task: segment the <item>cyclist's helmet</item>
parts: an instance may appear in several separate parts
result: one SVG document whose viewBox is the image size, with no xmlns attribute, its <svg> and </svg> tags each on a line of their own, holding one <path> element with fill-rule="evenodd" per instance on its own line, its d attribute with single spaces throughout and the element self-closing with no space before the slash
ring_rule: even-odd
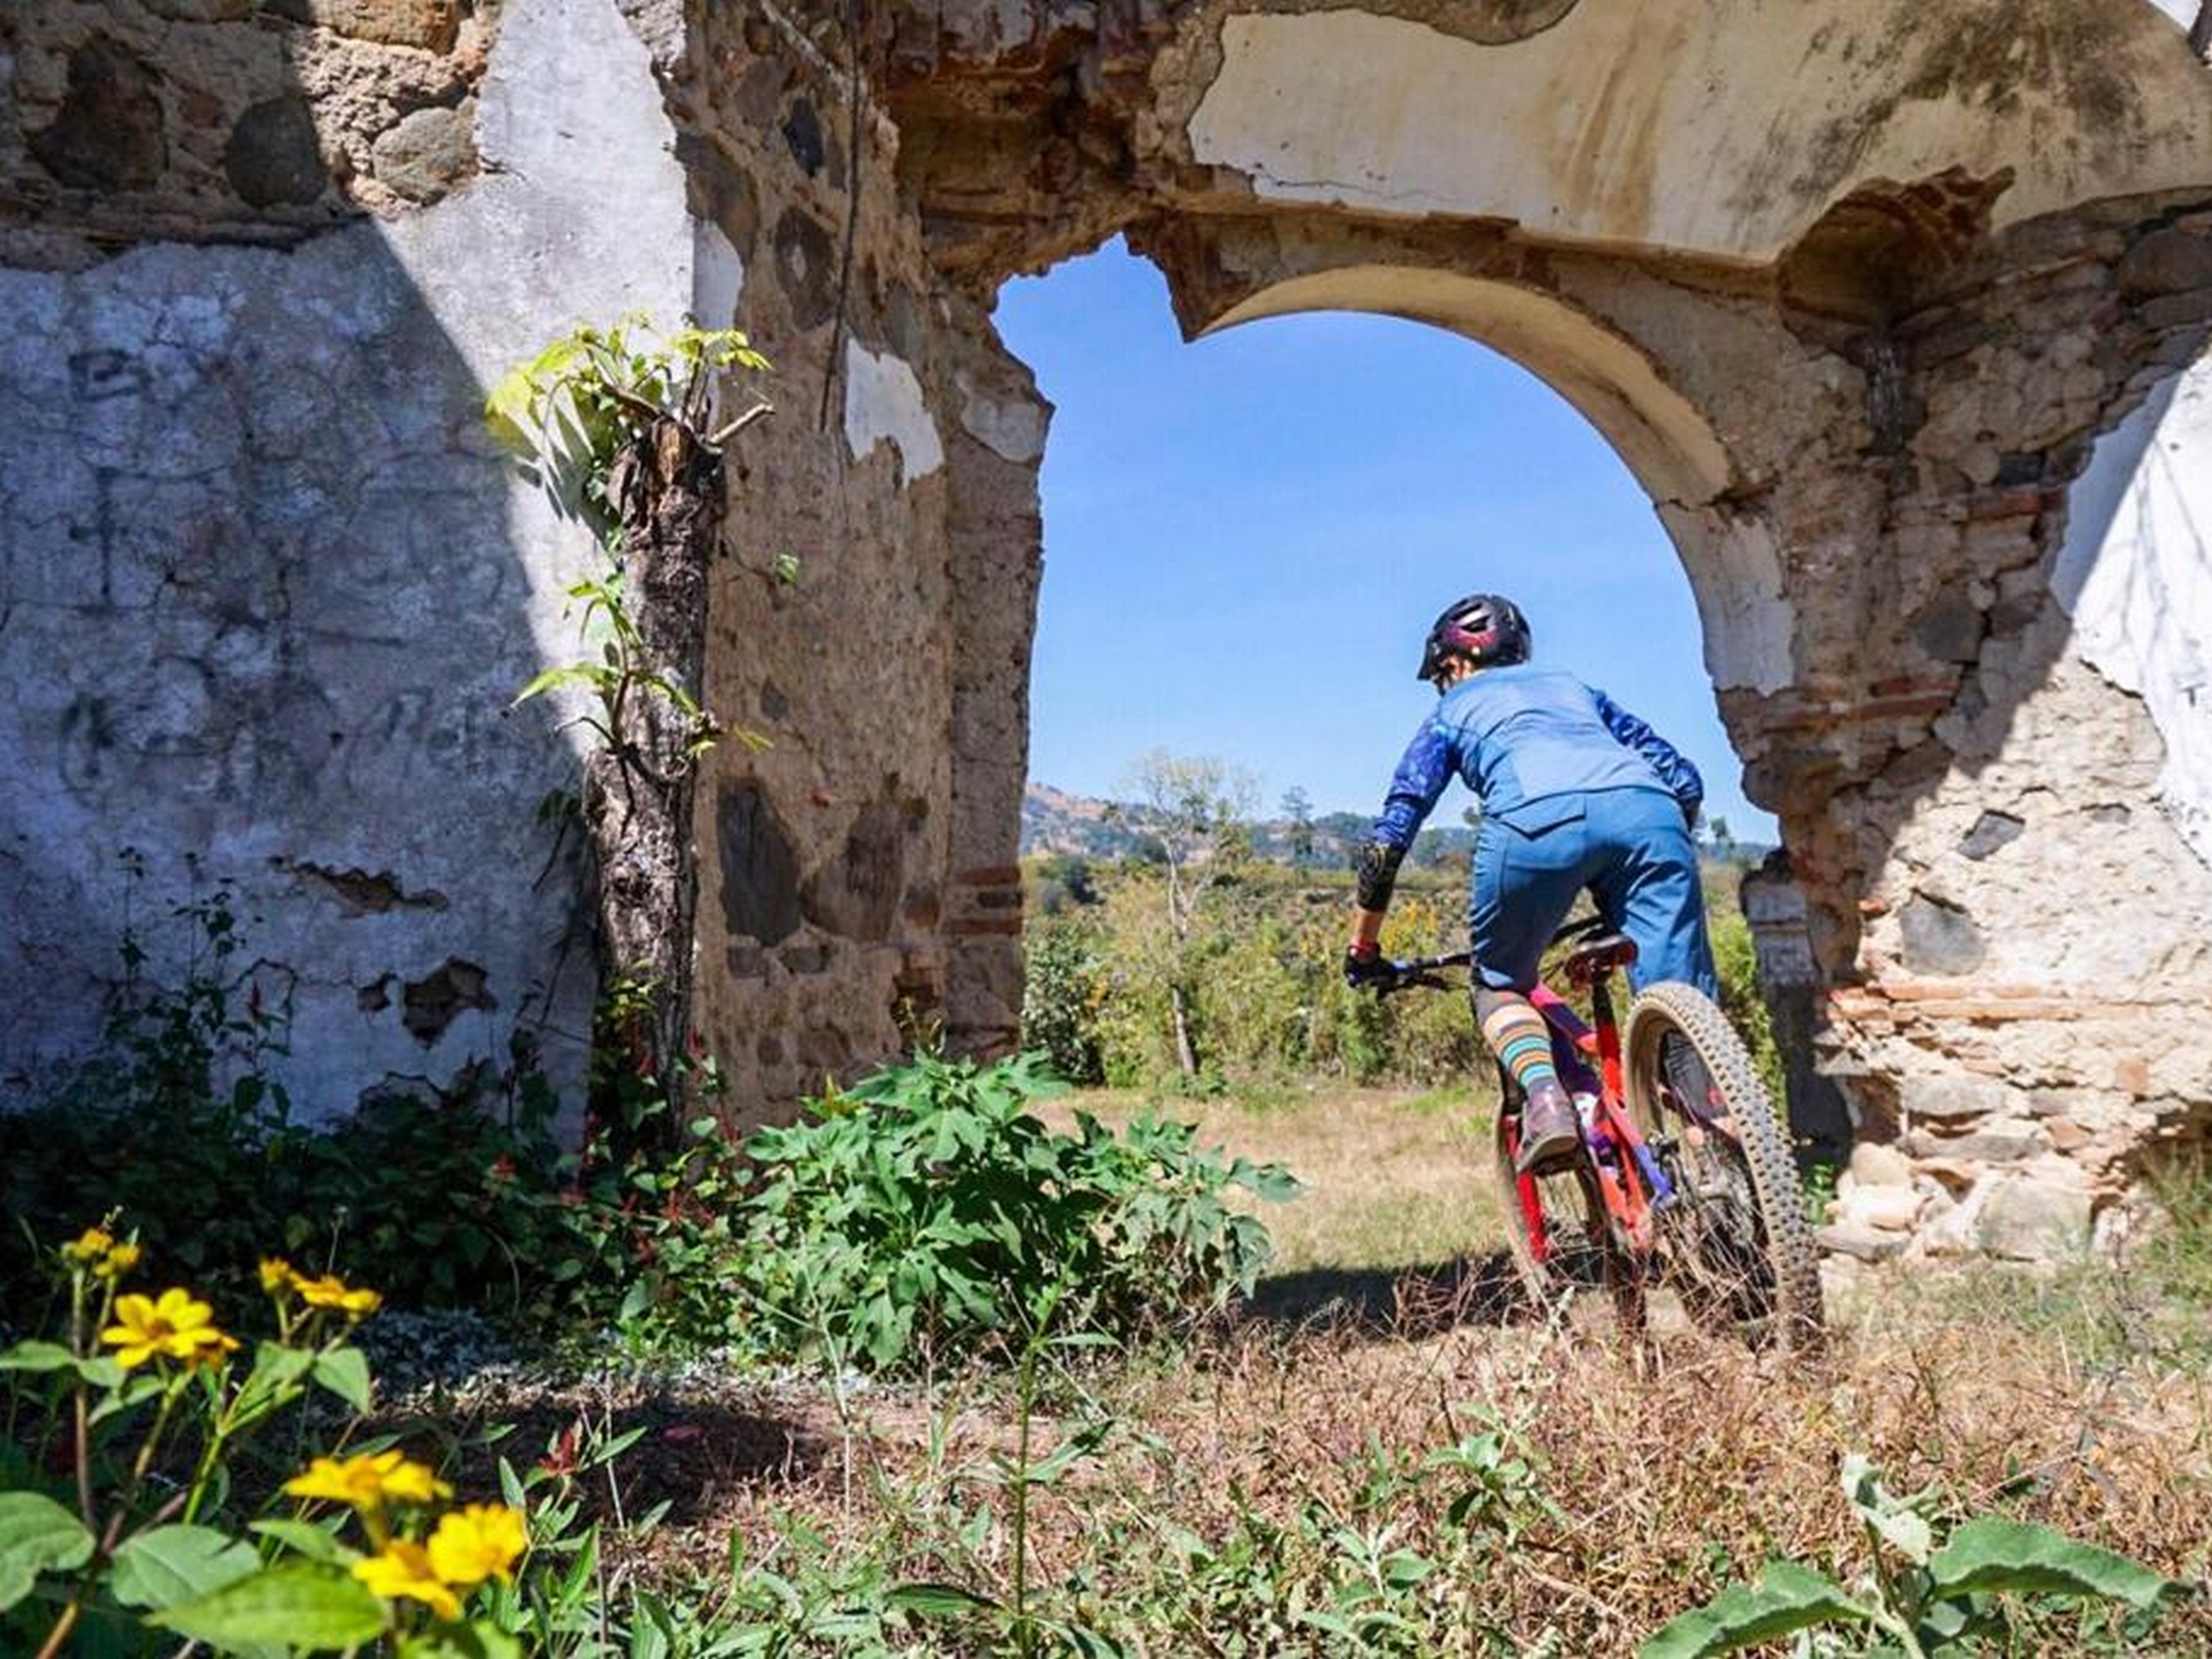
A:
<svg viewBox="0 0 2212 1659">
<path fill-rule="evenodd" d="M 1531 652 L 1531 634 L 1524 615 L 1511 601 L 1497 594 L 1476 594 L 1458 600 L 1438 617 L 1427 638 L 1417 677 L 1424 681 L 1438 684 L 1447 656 L 1466 656 L 1481 667 L 1526 662 Z"/>
</svg>

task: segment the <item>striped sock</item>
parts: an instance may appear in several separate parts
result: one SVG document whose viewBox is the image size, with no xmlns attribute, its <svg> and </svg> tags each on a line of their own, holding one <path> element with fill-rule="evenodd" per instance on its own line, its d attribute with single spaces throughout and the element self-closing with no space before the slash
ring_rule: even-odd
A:
<svg viewBox="0 0 2212 1659">
<path fill-rule="evenodd" d="M 1525 1093 L 1542 1083 L 1558 1083 L 1558 1077 L 1552 1053 L 1549 1028 L 1541 1014 L 1527 1001 L 1516 997 L 1494 1008 L 1482 1027 L 1482 1034 L 1507 1071 Z"/>
</svg>

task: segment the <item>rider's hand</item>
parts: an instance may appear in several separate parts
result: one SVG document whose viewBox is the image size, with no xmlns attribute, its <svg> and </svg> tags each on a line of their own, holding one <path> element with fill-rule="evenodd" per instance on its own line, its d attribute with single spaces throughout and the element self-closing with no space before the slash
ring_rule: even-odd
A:
<svg viewBox="0 0 2212 1659">
<path fill-rule="evenodd" d="M 1363 945 L 1356 944 L 1347 948 L 1344 962 L 1344 981 L 1350 988 L 1359 989 L 1389 982 L 1395 977 L 1395 966 L 1382 957 L 1377 945 L 1371 941 Z"/>
</svg>

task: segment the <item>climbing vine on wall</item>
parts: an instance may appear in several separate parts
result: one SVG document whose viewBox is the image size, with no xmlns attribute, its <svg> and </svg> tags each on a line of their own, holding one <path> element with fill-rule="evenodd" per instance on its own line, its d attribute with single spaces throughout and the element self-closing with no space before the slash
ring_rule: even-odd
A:
<svg viewBox="0 0 2212 1659">
<path fill-rule="evenodd" d="M 652 1082 L 671 1095 L 680 1093 L 690 1040 L 690 966 L 698 887 L 690 830 L 697 760 L 726 731 L 702 703 L 707 574 L 726 507 L 724 446 L 771 407 L 760 398 L 718 425 L 716 410 L 733 384 L 770 369 L 741 332 L 683 327 L 664 334 L 634 315 L 605 327 L 576 327 L 502 378 L 486 401 L 487 421 L 563 510 L 590 526 L 607 557 L 606 568 L 569 588 L 589 654 L 544 670 L 520 690 L 518 702 L 563 690 L 583 693 L 586 709 L 577 718 L 597 739 L 586 760 L 579 805 L 595 857 L 604 992 L 601 1037 L 623 1061 L 600 1072 Z"/>
</svg>

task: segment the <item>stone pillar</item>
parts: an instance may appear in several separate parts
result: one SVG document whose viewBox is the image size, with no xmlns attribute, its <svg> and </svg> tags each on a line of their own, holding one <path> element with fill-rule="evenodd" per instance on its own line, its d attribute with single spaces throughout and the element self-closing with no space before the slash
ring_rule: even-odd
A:
<svg viewBox="0 0 2212 1659">
<path fill-rule="evenodd" d="M 950 519 L 954 624 L 950 874 L 944 930 L 947 949 L 945 1038 L 957 1052 L 1004 1052 L 1018 1042 L 1022 994 L 1022 885 L 1018 860 L 1020 804 L 1027 769 L 1028 677 L 1043 538 L 1037 480 L 1051 410 L 1025 368 L 1003 351 L 980 307 L 967 312 L 972 333 L 953 374 L 957 429 L 950 444 L 952 496 Z"/>
<path fill-rule="evenodd" d="M 1804 894 L 1791 876 L 1787 853 L 1778 849 L 1759 868 L 1745 873 L 1739 886 L 1739 901 L 1753 939 L 1760 989 L 1785 1066 L 1786 1115 L 1792 1138 L 1821 1163 L 1836 1164 L 1848 1159 L 1855 1128 L 1834 1079 L 1823 1075 L 1815 1064 L 1819 995 Z"/>
<path fill-rule="evenodd" d="M 2004 235 L 1896 328 L 1914 424 L 1904 445 L 1866 651 L 1904 682 L 1949 688 L 1926 719 L 1898 722 L 1879 769 L 1850 796 L 1863 874 L 1859 944 L 1828 1007 L 1858 1111 L 1891 1122 L 1924 1189 L 1915 1250 L 2041 1259 L 2081 1249 L 2163 1143 L 2212 1129 L 2212 1042 L 2201 1012 L 2212 1002 L 2212 864 L 2207 863 L 2208 745 L 2202 690 L 2212 662 L 2212 428 L 2202 355 L 2212 315 L 2212 215 L 2201 207 L 2111 204 Z"/>
</svg>

